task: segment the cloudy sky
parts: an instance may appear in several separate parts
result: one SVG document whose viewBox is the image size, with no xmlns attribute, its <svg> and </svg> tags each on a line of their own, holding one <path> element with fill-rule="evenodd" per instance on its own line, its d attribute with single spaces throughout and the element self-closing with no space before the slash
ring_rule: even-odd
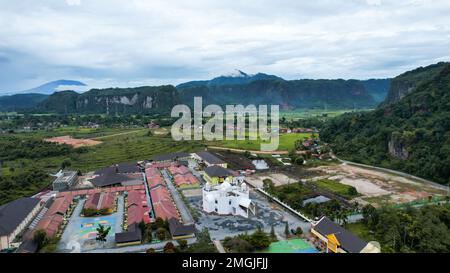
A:
<svg viewBox="0 0 450 273">
<path fill-rule="evenodd" d="M 178 1 L 170 0 L 0 0 L 0 92 L 28 89 L 45 82 L 60 79 L 80 80 L 92 87 L 128 86 L 174 84 L 194 79 L 207 79 L 238 69 L 250 73 L 263 72 L 280 76 L 287 79 L 312 78 L 355 78 L 359 79 L 391 77 L 410 69 L 440 61 L 450 61 L 450 0 L 318 0 L 314 1 L 280 0 L 247 0 L 243 1 L 213 0 Z"/>
</svg>

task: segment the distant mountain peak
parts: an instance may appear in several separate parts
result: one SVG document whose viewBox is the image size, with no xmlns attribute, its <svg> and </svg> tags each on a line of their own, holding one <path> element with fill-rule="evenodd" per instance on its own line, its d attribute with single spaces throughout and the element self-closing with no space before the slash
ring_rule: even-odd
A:
<svg viewBox="0 0 450 273">
<path fill-rule="evenodd" d="M 196 81 L 192 81 L 180 84 L 176 87 L 179 89 L 191 88 L 201 86 L 211 86 L 232 85 L 247 84 L 251 82 L 263 80 L 284 80 L 279 77 L 274 75 L 270 75 L 262 73 L 253 74 L 249 74 L 237 69 L 229 73 L 214 78 L 210 80 Z"/>
<path fill-rule="evenodd" d="M 243 77 L 247 77 L 251 76 L 246 73 L 240 70 L 236 69 L 226 74 L 222 75 L 222 77 L 230 77 L 235 78 Z"/>
<path fill-rule="evenodd" d="M 75 88 L 73 87 L 79 87 L 88 86 L 84 83 L 79 81 L 60 79 L 62 80 L 51 81 L 34 88 L 18 92 L 16 92 L 17 94 L 30 93 L 45 94 L 49 95 L 62 90 L 73 89 Z"/>
</svg>

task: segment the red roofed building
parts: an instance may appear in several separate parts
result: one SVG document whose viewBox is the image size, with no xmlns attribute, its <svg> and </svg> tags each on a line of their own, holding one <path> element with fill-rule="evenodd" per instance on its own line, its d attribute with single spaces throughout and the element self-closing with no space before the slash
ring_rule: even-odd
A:
<svg viewBox="0 0 450 273">
<path fill-rule="evenodd" d="M 103 209 L 111 209 L 113 206 L 114 200 L 115 198 L 113 194 L 109 192 L 99 192 L 89 196 L 84 205 L 84 208 L 89 208 L 98 210 Z"/>
<path fill-rule="evenodd" d="M 55 236 L 65 216 L 67 211 L 72 203 L 73 199 L 71 194 L 62 194 L 57 196 L 47 211 L 44 216 L 37 225 L 35 230 L 41 229 L 46 232 L 47 236 L 51 237 Z"/>
<path fill-rule="evenodd" d="M 180 219 L 177 209 L 172 200 L 170 194 L 167 189 L 163 186 L 159 186 L 150 190 L 150 194 L 154 210 L 155 217 L 159 217 L 163 219 L 168 219 L 173 218 Z"/>
<path fill-rule="evenodd" d="M 178 166 L 173 165 L 168 168 L 168 169 L 172 175 L 173 176 L 178 175 L 176 174 L 180 174 L 182 175 L 190 173 L 190 171 L 186 166 L 182 165 Z"/>
<path fill-rule="evenodd" d="M 147 182 L 147 183 L 149 187 L 150 188 L 154 187 L 158 185 L 162 185 L 164 184 L 164 180 L 161 174 L 157 168 L 153 167 L 150 167 L 145 170 L 145 171 Z"/>
<path fill-rule="evenodd" d="M 145 224 L 150 222 L 149 212 L 149 208 L 146 199 L 145 190 L 134 190 L 128 192 L 128 196 L 127 198 L 128 202 L 127 213 L 128 217 L 127 224 L 130 225 L 134 223 L 139 223 L 143 221 Z"/>
<path fill-rule="evenodd" d="M 177 186 L 188 185 L 192 185 L 197 184 L 199 183 L 197 179 L 197 178 L 190 173 L 184 175 L 178 174 L 174 176 L 174 181 Z"/>
</svg>

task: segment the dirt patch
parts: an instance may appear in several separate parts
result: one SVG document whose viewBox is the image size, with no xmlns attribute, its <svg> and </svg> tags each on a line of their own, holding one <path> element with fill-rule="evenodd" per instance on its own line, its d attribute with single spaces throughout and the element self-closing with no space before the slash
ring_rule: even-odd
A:
<svg viewBox="0 0 450 273">
<path fill-rule="evenodd" d="M 201 197 L 202 195 L 202 189 L 200 188 L 196 189 L 188 189 L 182 190 L 182 194 L 187 198 L 194 197 Z"/>
<path fill-rule="evenodd" d="M 401 176 L 391 174 L 380 171 L 367 169 L 361 167 L 344 164 L 338 165 L 322 166 L 310 169 L 321 172 L 320 178 L 325 178 L 355 187 L 362 196 L 353 199 L 361 204 L 370 203 L 374 205 L 379 205 L 383 203 L 405 203 L 420 199 L 426 198 L 430 196 L 441 196 L 445 195 L 445 191 L 436 187 L 433 185 L 411 179 Z"/>
<path fill-rule="evenodd" d="M 66 144 L 76 148 L 87 146 L 93 146 L 103 143 L 100 141 L 89 139 L 77 139 L 73 138 L 70 136 L 59 136 L 61 137 L 56 137 L 44 139 L 44 141 L 49 142 L 61 144 Z"/>
<path fill-rule="evenodd" d="M 298 182 L 298 179 L 295 179 L 281 173 L 269 173 L 265 174 L 256 174 L 246 177 L 246 182 L 253 186 L 258 188 L 262 188 L 263 186 L 263 180 L 268 179 L 272 180 L 275 186 L 280 186 L 284 185 Z"/>
</svg>

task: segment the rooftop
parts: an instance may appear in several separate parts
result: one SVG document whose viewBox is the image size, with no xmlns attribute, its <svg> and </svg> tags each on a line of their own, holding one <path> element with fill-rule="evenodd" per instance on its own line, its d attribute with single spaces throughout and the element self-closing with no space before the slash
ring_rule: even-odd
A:
<svg viewBox="0 0 450 273">
<path fill-rule="evenodd" d="M 0 235 L 7 235 L 11 234 L 39 203 L 41 199 L 24 197 L 0 206 Z"/>
<path fill-rule="evenodd" d="M 140 167 L 138 166 L 136 162 L 133 162 L 129 163 L 120 163 L 116 165 L 117 171 L 119 173 L 137 173 L 141 171 Z"/>
<path fill-rule="evenodd" d="M 142 234 L 137 222 L 132 224 L 128 226 L 128 231 L 115 234 L 115 242 L 118 243 L 127 243 L 132 242 L 141 241 L 142 237 Z"/>
<path fill-rule="evenodd" d="M 195 153 L 204 161 L 210 164 L 224 164 L 225 162 L 214 155 L 208 152 L 204 151 L 200 152 Z"/>
<path fill-rule="evenodd" d="M 332 221 L 328 218 L 324 216 L 315 224 L 314 229 L 316 231 L 322 235 L 325 236 L 333 234 L 340 243 L 340 247 L 350 253 L 360 253 L 363 248 L 368 244 L 358 237 L 354 235 L 339 225 Z"/>
<path fill-rule="evenodd" d="M 206 174 L 211 177 L 222 177 L 235 176 L 235 173 L 230 170 L 224 168 L 219 166 L 210 166 L 205 169 Z"/>
<path fill-rule="evenodd" d="M 170 232 L 172 235 L 173 236 L 181 236 L 185 235 L 194 234 L 196 231 L 195 226 L 194 224 L 188 225 L 181 224 L 180 221 L 174 218 L 171 218 L 167 221 L 169 222 L 169 226 Z"/>
<path fill-rule="evenodd" d="M 190 154 L 185 152 L 176 152 L 178 153 L 173 153 L 161 155 L 154 156 L 153 159 L 155 161 L 174 161 L 183 158 L 190 157 Z"/>
</svg>

